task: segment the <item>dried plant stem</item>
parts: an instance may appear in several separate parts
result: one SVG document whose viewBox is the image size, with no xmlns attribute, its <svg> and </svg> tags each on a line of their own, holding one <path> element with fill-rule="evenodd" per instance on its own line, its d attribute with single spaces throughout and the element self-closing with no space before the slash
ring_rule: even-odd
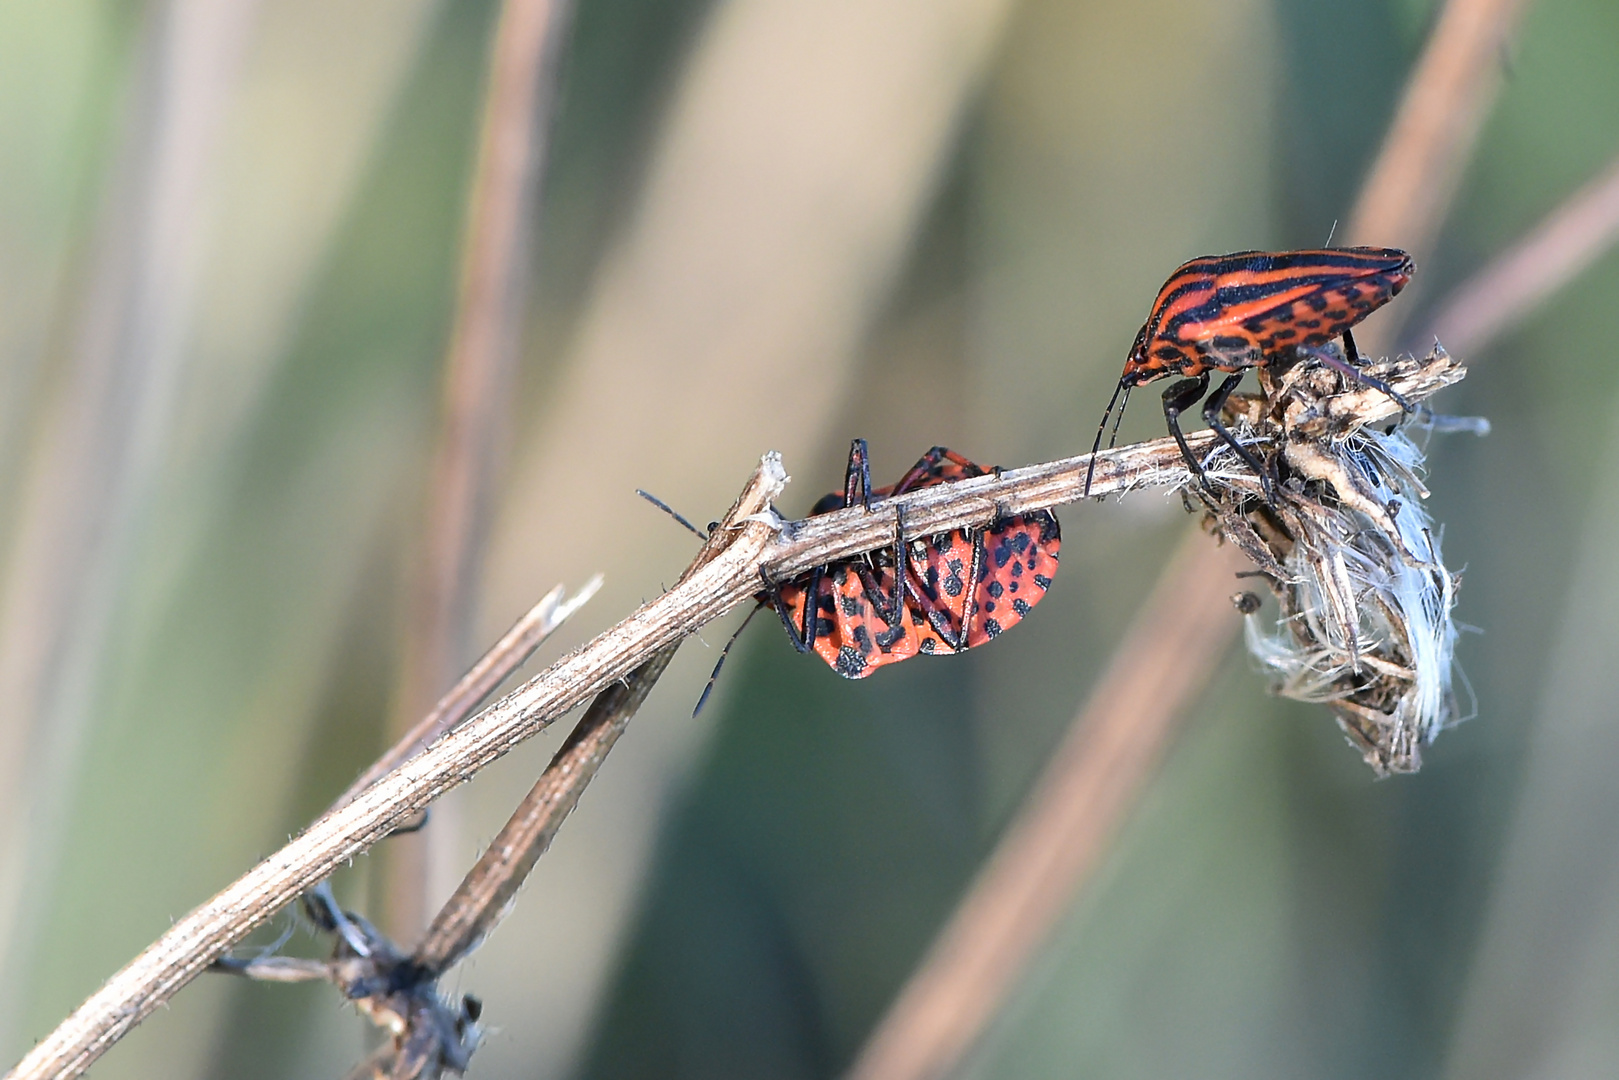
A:
<svg viewBox="0 0 1619 1080">
<path fill-rule="evenodd" d="M 778 455 L 768 454 L 730 517 L 735 526 L 718 530 L 710 544 L 721 548 L 708 563 L 610 629 L 417 754 L 340 808 L 326 813 L 287 845 L 178 922 L 78 1008 L 7 1076 L 14 1079 L 77 1076 L 132 1027 L 257 925 L 477 771 L 712 620 L 753 597 L 760 585 L 760 568 L 783 580 L 818 564 L 890 546 L 898 513 L 913 534 L 986 525 L 997 517 L 1076 500 L 1083 494 L 1088 455 L 925 489 L 876 504 L 870 512 L 858 507 L 794 523 L 781 523 L 768 508 L 787 482 Z M 1160 439 L 1108 452 L 1100 457 L 1092 494 L 1113 493 L 1144 485 L 1184 482 L 1185 467 L 1171 439 Z M 1208 432 L 1188 437 L 1195 452 L 1208 448 Z"/>
<path fill-rule="evenodd" d="M 995 852 L 928 954 L 877 1027 L 850 1071 L 850 1076 L 918 1080 L 945 1075 L 976 1041 L 1035 944 L 1045 939 L 1053 920 L 1083 885 L 1095 856 L 1046 853 L 1053 864 L 1065 860 L 1067 875 L 1047 874 L 1035 857 Z M 1365 185 L 1347 231 L 1349 243 L 1390 243 L 1424 252 L 1437 230 L 1494 94 L 1496 53 L 1514 27 L 1524 0 L 1449 0 L 1408 86 L 1394 124 Z M 1075 718 L 1073 731 L 1103 730 L 1116 713 L 1109 687 L 1133 684 L 1157 689 L 1159 707 L 1151 715 L 1162 730 L 1134 730 L 1141 747 L 1157 747 L 1170 739 L 1188 703 L 1203 687 L 1206 678 L 1178 680 L 1176 672 L 1210 672 L 1237 632 L 1238 622 L 1225 616 L 1226 596 L 1206 590 L 1209 581 L 1225 582 L 1230 556 L 1194 534 L 1184 540 L 1137 619 L 1132 635 L 1114 654 L 1100 685 Z M 1103 767 L 1087 768 L 1058 759 L 1049 768 L 1063 770 L 1069 784 L 1041 779 L 1038 798 L 1026 805 L 1008 832 L 1005 844 L 1027 844 L 1026 836 L 1058 836 L 1080 807 L 1104 806 L 1116 819 L 1092 821 L 1092 836 L 1110 836 L 1148 774 L 1145 767 L 1133 773 L 1128 789 L 1104 797 L 1071 777 L 1087 776 L 1112 785 L 1111 774 Z M 1003 918 L 1019 896 L 1045 897 L 1061 890 L 1064 899 L 1029 908 L 1045 918 L 1006 933 Z M 1195 623 L 1208 629 L 1180 651 L 1135 646 L 1137 633 L 1148 642 L 1174 639 L 1180 627 Z M 1102 757 L 1113 751 L 1100 735 L 1087 752 Z M 1139 750 L 1135 760 L 1152 761 L 1151 754 Z"/>
<path fill-rule="evenodd" d="M 1619 241 L 1619 158 L 1613 159 L 1604 172 L 1551 213 L 1530 232 L 1455 290 L 1432 321 L 1432 333 L 1455 353 L 1467 355 L 1525 317 Z"/>
<path fill-rule="evenodd" d="M 554 0 L 506 0 L 493 35 L 491 63 L 462 256 L 456 316 L 446 356 L 442 424 L 431 470 L 424 549 L 416 580 L 395 712 L 401 727 L 427 710 L 465 661 L 464 649 L 497 460 L 509 417 L 506 413 L 525 259 L 537 196 L 534 179 L 542 170 L 559 26 L 565 22 L 568 4 Z M 423 925 L 427 880 L 427 854 L 421 846 L 402 845 L 390 852 L 387 901 L 396 931 Z M 454 842 L 453 833 L 440 829 L 427 842 Z"/>
<path fill-rule="evenodd" d="M 598 591 L 603 579 L 599 573 L 569 599 L 564 600 L 564 586 L 558 585 L 513 625 L 435 705 L 433 709 L 358 777 L 333 804 L 333 809 L 342 807 L 377 780 L 469 716 L 479 703 L 526 660 L 552 632 Z"/>
<path fill-rule="evenodd" d="M 544 852 L 663 671 L 678 648 L 678 642 L 659 651 L 622 681 L 601 692 L 538 780 L 431 923 L 412 960 L 424 969 L 441 973 L 473 950 L 503 917 L 524 881 Z"/>
<path fill-rule="evenodd" d="M 440 974 L 474 949 L 504 917 L 524 881 L 548 846 L 678 649 L 679 641 L 654 653 L 629 676 L 599 693 L 561 748 L 429 926 L 412 959 L 420 969 Z M 677 582 L 677 587 L 724 550 L 727 540 L 724 529 L 713 529 L 695 559 Z M 745 495 L 724 519 L 733 526 L 744 507 Z"/>
</svg>

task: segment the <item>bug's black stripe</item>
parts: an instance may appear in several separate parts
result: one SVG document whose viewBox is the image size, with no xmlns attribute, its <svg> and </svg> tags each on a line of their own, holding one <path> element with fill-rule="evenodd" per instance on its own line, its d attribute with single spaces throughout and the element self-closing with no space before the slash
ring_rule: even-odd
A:
<svg viewBox="0 0 1619 1080">
<path fill-rule="evenodd" d="M 1343 283 L 1343 275 L 1302 275 L 1272 283 L 1241 286 L 1218 290 L 1206 302 L 1179 312 L 1157 329 L 1160 335 L 1179 337 L 1182 329 L 1189 323 L 1195 325 L 1206 323 L 1218 318 L 1229 307 L 1261 300 L 1269 296 L 1291 291 L 1301 285 L 1309 285 L 1321 292 Z M 1276 308 L 1252 314 L 1253 319 L 1264 319 Z M 1378 277 L 1354 279 L 1373 285 L 1378 284 Z M 1391 283 L 1384 286 L 1392 293 Z"/>
<path fill-rule="evenodd" d="M 1390 272 L 1408 266 L 1411 260 L 1408 254 L 1397 249 L 1363 247 L 1357 248 L 1303 250 L 1280 252 L 1249 251 L 1233 253 L 1207 263 L 1198 259 L 1200 271 L 1220 274 L 1245 271 L 1256 273 L 1311 269 L 1362 272 Z"/>
<path fill-rule="evenodd" d="M 1222 275 L 1279 275 L 1273 279 L 1230 286 L 1212 294 L 1207 304 L 1175 315 L 1173 325 L 1182 326 L 1190 311 L 1252 301 L 1274 292 L 1304 284 L 1324 285 L 1343 277 L 1363 278 L 1381 274 L 1409 271 L 1410 257 L 1397 249 L 1363 248 L 1281 252 L 1246 251 L 1218 257 L 1205 256 L 1183 265 L 1170 278 L 1160 292 L 1152 314 L 1158 319 L 1190 293 L 1210 290 Z"/>
</svg>

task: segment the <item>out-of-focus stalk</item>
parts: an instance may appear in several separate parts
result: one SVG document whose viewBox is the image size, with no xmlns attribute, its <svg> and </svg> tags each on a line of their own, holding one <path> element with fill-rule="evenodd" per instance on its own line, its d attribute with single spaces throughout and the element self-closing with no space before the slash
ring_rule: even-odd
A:
<svg viewBox="0 0 1619 1080">
<path fill-rule="evenodd" d="M 510 386 L 526 267 L 538 204 L 538 178 L 543 175 L 561 39 L 572 6 L 567 0 L 506 0 L 494 32 L 479 146 L 464 238 L 456 314 L 447 353 L 440 432 L 431 469 L 422 548 L 412 584 L 412 598 L 392 727 L 400 733 L 427 713 L 465 665 L 467 637 L 500 457 L 510 419 Z M 459 849 L 452 815 L 441 812 L 434 828 L 389 850 L 386 898 L 389 921 L 396 937 L 414 936 L 425 924 L 432 865 Z"/>
<path fill-rule="evenodd" d="M 1208 589 L 1209 581 L 1225 581 L 1240 566 L 1230 549 L 1215 547 L 1198 531 L 1185 538 L 1102 677 L 1018 818 L 858 1056 L 848 1075 L 860 1079 L 919 1080 L 946 1075 L 976 1041 L 1051 925 L 1096 866 L 1096 837 L 1110 837 L 1148 779 L 1172 733 L 1236 633 L 1239 621 L 1226 617 L 1230 588 Z M 1495 90 L 1494 64 L 1522 9 L 1522 0 L 1449 0 L 1407 86 L 1400 109 L 1363 189 L 1346 234 L 1347 243 L 1399 245 L 1424 257 L 1472 151 Z M 1174 639 L 1185 625 L 1206 625 L 1210 628 L 1182 649 L 1140 648 L 1139 642 Z M 1138 704 L 1118 687 L 1157 687 L 1154 707 L 1144 717 L 1134 712 Z M 1024 911 L 1020 899 L 1033 891 L 1064 898 Z M 1075 845 L 1076 852 L 1038 851 L 1030 836 Z M 1064 826 L 1083 817 L 1083 828 L 1070 833 Z M 1378 341 L 1369 327 L 1363 339 Z"/>
<path fill-rule="evenodd" d="M 130 548 L 161 463 L 167 429 L 181 385 L 184 337 L 196 288 L 204 215 L 198 212 L 224 113 L 231 100 L 257 0 L 174 0 L 153 6 L 143 29 L 121 151 L 112 167 L 88 267 L 86 301 L 76 314 L 57 386 L 29 455 L 15 538 L 0 581 L 0 865 L 1 1019 L 19 1015 L 12 994 L 22 993 L 42 890 L 28 888 L 30 881 L 50 880 L 83 731 L 94 705 L 111 616 L 124 588 Z"/>
</svg>

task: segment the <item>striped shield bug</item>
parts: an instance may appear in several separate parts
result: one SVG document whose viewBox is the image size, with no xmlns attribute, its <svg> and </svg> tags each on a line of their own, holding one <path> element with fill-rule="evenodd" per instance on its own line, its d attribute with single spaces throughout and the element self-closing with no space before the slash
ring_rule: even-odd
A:
<svg viewBox="0 0 1619 1080">
<path fill-rule="evenodd" d="M 898 520 L 894 547 L 887 553 L 817 567 L 793 581 L 777 585 L 767 582 L 759 602 L 776 609 L 795 649 L 814 652 L 845 678 L 860 678 L 885 665 L 919 654 L 951 654 L 981 645 L 1016 623 L 1043 597 L 1057 568 L 1061 528 L 1048 510 L 1001 518 L 987 527 L 907 539 Z M 933 447 L 895 486 L 871 489 L 866 441 L 856 438 L 851 446 L 844 493 L 827 495 L 811 510 L 811 516 L 902 494 L 925 487 L 987 474 L 991 471 L 943 447 Z"/>
<path fill-rule="evenodd" d="M 1179 415 L 1205 397 L 1211 369 L 1231 373 L 1207 398 L 1201 412 L 1207 424 L 1257 473 L 1269 496 L 1269 480 L 1265 469 L 1220 421 L 1219 412 L 1246 370 L 1311 356 L 1360 383 L 1388 394 L 1405 410 L 1411 406 L 1388 385 L 1361 372 L 1351 328 L 1400 292 L 1415 271 L 1409 254 L 1392 248 L 1357 247 L 1276 252 L 1248 251 L 1196 258 L 1179 267 L 1163 285 L 1134 343 L 1096 435 L 1084 489 L 1088 496 L 1102 437 L 1117 403 L 1121 419 L 1131 388 L 1170 374 L 1185 376 L 1162 394 L 1166 422 L 1192 473 L 1202 480 L 1202 466 L 1191 453 L 1179 426 Z M 1342 337 L 1343 357 L 1323 347 Z"/>
<path fill-rule="evenodd" d="M 815 653 L 837 673 L 851 679 L 863 678 L 878 668 L 920 654 L 953 654 L 982 645 L 1019 622 L 1043 597 L 1057 569 L 1061 543 L 1059 522 L 1049 510 L 1002 516 L 987 526 L 907 538 L 902 516 L 897 514 L 894 544 L 886 550 L 820 565 L 788 581 L 774 582 L 760 569 L 764 588 L 755 596 L 759 607 L 776 611 L 796 651 Z M 993 472 L 944 447 L 935 446 L 894 485 L 878 489 L 871 487 L 867 443 L 856 438 L 851 445 L 843 491 L 823 496 L 809 512 L 813 516 L 861 505 L 870 511 L 873 501 Z M 725 647 L 695 709 L 702 710 L 732 645 L 747 624 L 746 620 Z M 707 535 L 652 495 L 637 492 L 701 538 Z"/>
</svg>

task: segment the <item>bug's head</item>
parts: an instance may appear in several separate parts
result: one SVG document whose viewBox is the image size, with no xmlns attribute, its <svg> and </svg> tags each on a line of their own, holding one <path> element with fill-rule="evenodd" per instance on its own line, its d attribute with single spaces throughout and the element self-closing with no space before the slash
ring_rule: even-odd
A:
<svg viewBox="0 0 1619 1080">
<path fill-rule="evenodd" d="M 1149 324 L 1144 324 L 1138 333 L 1128 354 L 1120 384 L 1121 388 L 1134 386 L 1149 380 L 1153 374 L 1153 365 L 1148 356 L 1146 347 Z"/>
</svg>

